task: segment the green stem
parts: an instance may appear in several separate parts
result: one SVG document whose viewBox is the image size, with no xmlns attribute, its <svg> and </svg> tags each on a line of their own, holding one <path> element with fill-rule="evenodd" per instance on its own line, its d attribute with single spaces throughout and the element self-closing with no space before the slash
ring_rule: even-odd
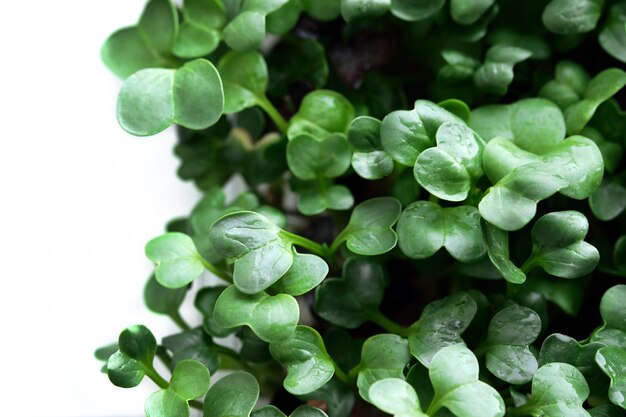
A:
<svg viewBox="0 0 626 417">
<path fill-rule="evenodd" d="M 204 267 L 210 272 L 222 279 L 232 284 L 233 282 L 233 278 L 231 273 L 227 271 L 221 269 L 217 267 L 211 263 L 202 258 L 202 262 Z"/>
<path fill-rule="evenodd" d="M 191 326 L 183 319 L 178 310 L 170 315 L 170 317 L 181 330 L 186 331 L 190 330 Z"/>
<path fill-rule="evenodd" d="M 258 97 L 258 104 L 267 114 L 271 118 L 278 128 L 282 133 L 286 133 L 287 129 L 287 122 L 278 111 L 265 95 L 261 96 L 263 97 Z"/>
<path fill-rule="evenodd" d="M 388 318 L 379 311 L 377 310 L 372 310 L 367 312 L 368 319 L 382 328 L 387 331 L 395 334 L 402 337 L 407 337 L 410 333 L 410 329 L 399 325 Z"/>
<path fill-rule="evenodd" d="M 520 268 L 520 270 L 526 274 L 528 274 L 533 267 L 534 267 L 536 263 L 536 259 L 535 257 L 531 255 L 524 263 Z"/>
<path fill-rule="evenodd" d="M 156 370 L 151 363 L 149 366 L 141 364 L 143 365 L 141 367 L 146 376 L 147 376 L 158 386 L 163 389 L 165 389 L 170 385 Z"/>
<path fill-rule="evenodd" d="M 287 238 L 294 244 L 302 247 L 319 256 L 328 259 L 330 256 L 328 249 L 324 246 L 318 243 L 304 237 L 282 230 L 280 233 L 284 235 Z"/>
<path fill-rule="evenodd" d="M 341 369 L 335 361 L 331 359 L 334 367 L 335 374 L 339 380 L 340 380 L 346 384 L 349 385 L 351 384 L 351 381 L 348 375 L 344 372 Z"/>
<path fill-rule="evenodd" d="M 507 416 L 516 417 L 526 416 L 530 415 L 533 408 L 534 407 L 528 407 L 527 404 L 526 404 L 519 407 L 513 408 L 509 408 L 507 411 Z"/>
<path fill-rule="evenodd" d="M 357 377 L 362 368 L 361 364 L 359 362 L 359 364 L 354 367 L 354 368 L 350 370 L 347 376 L 350 381 L 354 381 Z"/>
<path fill-rule="evenodd" d="M 349 232 L 347 227 L 340 233 L 339 233 L 332 243 L 328 251 L 330 255 L 334 255 L 339 249 L 341 245 L 346 239 L 345 235 Z"/>
<path fill-rule="evenodd" d="M 240 354 L 229 348 L 222 345 L 215 344 L 213 347 L 214 349 L 217 353 L 221 353 L 234 359 L 237 361 L 242 362 L 242 358 L 241 358 Z"/>
</svg>

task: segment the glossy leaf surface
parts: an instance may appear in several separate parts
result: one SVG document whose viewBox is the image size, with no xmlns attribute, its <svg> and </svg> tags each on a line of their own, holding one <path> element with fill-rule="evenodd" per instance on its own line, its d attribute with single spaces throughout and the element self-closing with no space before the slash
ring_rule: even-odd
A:
<svg viewBox="0 0 626 417">
<path fill-rule="evenodd" d="M 608 395 L 612 403 L 626 410 L 626 351 L 616 347 L 608 346 L 600 348 L 597 352 L 595 358 L 598 365 L 606 375 L 610 377 L 611 381 Z"/>
</svg>

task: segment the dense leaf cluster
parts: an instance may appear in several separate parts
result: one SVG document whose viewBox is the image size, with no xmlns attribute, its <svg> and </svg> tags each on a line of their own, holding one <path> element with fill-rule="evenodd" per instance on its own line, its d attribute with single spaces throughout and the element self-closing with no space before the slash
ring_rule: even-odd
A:
<svg viewBox="0 0 626 417">
<path fill-rule="evenodd" d="M 186 417 L 196 407 L 207 417 L 334 417 L 392 415 L 400 417 L 626 416 L 626 239 L 626 170 L 622 158 L 626 129 L 622 92 L 626 77 L 626 1 L 603 0 L 184 0 L 179 7 L 169 0 L 149 0 L 137 24 L 114 32 L 101 50 L 106 65 L 124 80 L 116 109 L 121 126 L 133 135 L 148 136 L 178 125 L 179 177 L 192 182 L 205 194 L 187 216 L 170 222 L 166 233 L 150 241 L 144 251 L 156 267 L 145 288 L 145 303 L 151 311 L 169 316 L 182 330 L 158 341 L 146 327 L 137 324 L 121 332 L 118 342 L 96 351 L 112 384 L 126 388 L 138 385 L 146 375 L 161 388 L 145 401 L 148 417 Z M 199 314 L 192 326 L 178 312 L 185 298 L 192 298 Z M 238 195 L 227 195 L 224 188 L 237 176 L 248 188 Z M 220 279 L 220 285 L 202 287 L 197 279 L 207 272 Z M 172 372 L 167 380 L 153 366 L 156 357 Z M 218 369 L 226 374 L 213 382 Z"/>
</svg>

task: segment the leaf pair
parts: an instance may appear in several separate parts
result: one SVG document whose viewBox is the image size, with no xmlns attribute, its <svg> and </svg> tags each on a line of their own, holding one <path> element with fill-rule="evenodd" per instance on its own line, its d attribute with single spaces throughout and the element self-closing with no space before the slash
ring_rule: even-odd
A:
<svg viewBox="0 0 626 417">
<path fill-rule="evenodd" d="M 108 358 L 107 365 L 107 373 L 110 380 L 115 386 L 126 388 L 137 386 L 146 374 L 154 370 L 152 363 L 156 352 L 157 346 L 156 339 L 149 329 L 142 325 L 136 325 L 127 328 L 121 332 L 118 341 L 118 350 Z"/>
<path fill-rule="evenodd" d="M 486 248 L 483 239 L 480 221 L 480 215 L 477 209 L 471 206 L 463 206 L 444 208 L 435 203 L 424 201 L 418 201 L 406 207 L 399 219 L 397 229 L 400 249 L 406 255 L 414 259 L 425 259 L 435 254 L 441 247 L 445 247 L 448 252 L 456 259 L 462 262 L 469 262 L 485 255 Z"/>
<path fill-rule="evenodd" d="M 177 232 L 170 232 L 153 239 L 146 244 L 145 250 L 146 256 L 156 264 L 155 275 L 156 281 L 164 287 L 172 289 L 183 288 L 189 284 L 203 273 L 205 269 L 205 261 L 197 251 L 193 241 L 188 235 Z"/>
<path fill-rule="evenodd" d="M 339 93 L 329 90 L 315 90 L 305 96 L 301 103 L 297 113 L 290 119 L 287 131 L 287 136 L 291 140 L 301 135 L 309 135 L 319 140 L 323 140 L 332 133 L 338 133 L 345 134 L 350 124 L 355 116 L 355 111 L 351 102 Z"/>
<path fill-rule="evenodd" d="M 474 82 L 478 89 L 482 91 L 501 95 L 505 94 L 514 77 L 513 66 L 531 57 L 532 53 L 528 50 L 513 46 L 503 45 L 494 45 L 487 51 L 484 62 L 476 71 L 474 75 Z"/>
<path fill-rule="evenodd" d="M 210 382 L 210 374 L 206 366 L 199 362 L 194 360 L 188 359 L 178 363 L 174 369 L 168 387 L 160 390 L 150 395 L 147 399 L 145 405 L 145 412 L 147 417 L 168 417 L 175 416 L 188 417 L 190 414 L 190 409 L 188 401 L 198 398 L 206 394 L 209 388 Z"/>
<path fill-rule="evenodd" d="M 533 156 L 529 153 L 524 154 L 525 162 L 513 155 L 515 145 L 503 139 L 498 138 L 491 141 L 485 151 L 485 168 L 490 165 L 489 161 L 497 155 L 507 155 L 511 166 L 516 166 L 494 184 L 480 202 L 478 207 L 482 218 L 504 230 L 511 231 L 518 230 L 530 222 L 535 215 L 538 202 L 549 197 L 558 192 L 570 198 L 585 199 L 594 192 L 601 182 L 604 170 L 602 156 L 594 142 L 581 136 L 573 136 L 561 142 L 552 150 L 541 156 Z M 500 173 L 504 174 L 508 168 L 500 167 Z"/>
<path fill-rule="evenodd" d="M 252 212 L 241 211 L 229 214 L 216 221 L 209 232 L 209 237 L 214 248 L 221 254 L 234 262 L 233 280 L 236 287 L 245 294 L 255 294 L 268 288 L 286 274 L 292 266 L 294 258 L 303 257 L 293 249 L 293 244 L 299 244 L 292 235 L 284 231 L 262 215 Z M 308 257 L 301 258 L 299 262 L 305 263 L 315 270 L 308 283 L 296 283 L 297 286 L 307 286 L 311 289 L 324 278 L 327 270 L 322 261 Z M 298 277 L 291 277 L 292 282 L 297 281 Z"/>
<path fill-rule="evenodd" d="M 550 99 L 558 104 L 564 112 L 568 134 L 575 134 L 580 132 L 592 118 L 598 107 L 613 96 L 626 85 L 626 72 L 616 68 L 610 68 L 603 71 L 590 80 L 583 68 L 574 63 L 567 61 L 561 61 L 556 68 L 555 80 L 549 82 L 540 90 L 539 95 Z"/>
<path fill-rule="evenodd" d="M 236 51 L 250 51 L 260 48 L 266 35 L 266 16 L 286 4 L 288 0 L 274 0 L 270 1 L 252 0 L 244 0 L 236 17 L 229 22 L 224 29 L 223 34 L 225 43 L 231 48 Z"/>
<path fill-rule="evenodd" d="M 172 48 L 172 52 L 177 56 L 181 58 L 195 58 L 204 56 L 212 52 L 218 47 L 221 37 L 221 30 L 227 22 L 227 12 L 221 0 L 184 0 L 182 10 L 183 20 L 180 24 L 176 39 Z"/>
<path fill-rule="evenodd" d="M 219 73 L 211 63 L 204 59 L 196 59 L 185 64 L 178 69 L 149 68 L 138 71 L 126 80 L 119 94 L 117 104 L 117 115 L 120 125 L 131 134 L 139 136 L 155 135 L 173 124 L 196 130 L 204 129 L 216 123 L 222 114 L 224 107 L 224 94 Z"/>
<path fill-rule="evenodd" d="M 396 378 L 387 378 L 376 382 L 369 388 L 369 397 L 372 403 L 382 410 L 398 417 L 420 417 L 435 416 L 439 410 L 445 407 L 458 417 L 502 417 L 505 413 L 505 408 L 503 400 L 495 389 L 478 379 L 479 369 L 478 361 L 469 349 L 463 346 L 449 346 L 442 349 L 434 356 L 429 369 L 429 376 L 434 388 L 434 396 L 425 414 L 422 410 L 422 405 L 413 387 L 403 380 Z"/>
</svg>

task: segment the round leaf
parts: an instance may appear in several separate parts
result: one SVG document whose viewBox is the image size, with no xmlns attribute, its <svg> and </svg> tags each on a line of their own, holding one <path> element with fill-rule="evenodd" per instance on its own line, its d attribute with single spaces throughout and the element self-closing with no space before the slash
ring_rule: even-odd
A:
<svg viewBox="0 0 626 417">
<path fill-rule="evenodd" d="M 421 412 L 419 400 L 414 390 L 408 383 L 401 379 L 395 378 L 388 378 L 375 382 L 369 389 L 369 397 L 371 402 L 382 411 L 397 416 L 407 417 L 409 416 L 420 417 L 427 416 Z"/>
<path fill-rule="evenodd" d="M 145 250 L 146 256 L 156 264 L 155 276 L 158 283 L 167 288 L 175 289 L 185 287 L 202 274 L 205 270 L 201 256 L 198 254 L 192 239 L 183 233 L 171 232 L 153 239 L 146 244 Z"/>
<path fill-rule="evenodd" d="M 204 400 L 204 417 L 249 417 L 252 410 L 256 404 L 260 392 L 258 383 L 254 376 L 248 373 L 242 372 L 235 372 L 224 377 L 211 386 Z"/>
<path fill-rule="evenodd" d="M 300 254 L 296 253 L 292 265 L 285 275 L 277 282 L 271 288 L 278 293 L 284 293 L 296 296 L 305 294 L 318 286 L 324 279 L 328 273 L 329 268 L 326 262 L 321 258 L 315 255 L 309 254 Z"/>
<path fill-rule="evenodd" d="M 190 409 L 187 401 L 175 392 L 168 389 L 163 389 L 151 394 L 146 400 L 144 409 L 145 411 L 146 417 L 169 417 L 173 416 L 188 417 L 190 414 Z"/>
<path fill-rule="evenodd" d="M 124 388 L 129 388 L 137 386 L 142 380 L 145 374 L 139 362 L 131 358 L 127 355 L 119 351 L 117 351 L 108 358 L 106 367 L 106 371 L 110 381 L 116 386 Z"/>
<path fill-rule="evenodd" d="M 351 149 L 344 136 L 339 134 L 333 134 L 319 141 L 310 135 L 300 135 L 293 138 L 287 145 L 287 162 L 292 173 L 300 179 L 308 180 L 312 180 L 320 178 L 334 178 L 343 174 L 350 166 Z"/>
<path fill-rule="evenodd" d="M 173 371 L 169 389 L 173 390 L 181 397 L 186 400 L 190 400 L 198 398 L 206 394 L 209 388 L 210 380 L 210 373 L 206 366 L 200 362 L 191 359 L 187 359 L 177 363 Z"/>
</svg>

